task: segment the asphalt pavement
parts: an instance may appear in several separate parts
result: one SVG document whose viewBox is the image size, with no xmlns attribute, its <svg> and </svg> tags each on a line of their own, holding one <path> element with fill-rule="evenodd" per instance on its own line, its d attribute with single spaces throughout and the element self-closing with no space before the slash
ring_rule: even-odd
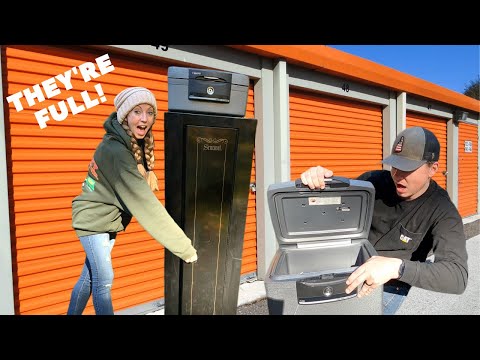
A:
<svg viewBox="0 0 480 360">
<path fill-rule="evenodd" d="M 459 295 L 447 294 L 429 291 L 414 287 L 410 290 L 409 294 L 396 315 L 480 315 L 480 234 L 467 239 L 467 245 L 469 273 L 469 278 L 466 290 L 463 294 Z M 266 298 L 258 295 L 262 290 L 263 282 L 256 282 L 256 284 L 246 286 L 256 286 L 257 297 L 252 302 L 243 304 L 237 308 L 237 315 L 268 315 L 268 308 Z"/>
</svg>

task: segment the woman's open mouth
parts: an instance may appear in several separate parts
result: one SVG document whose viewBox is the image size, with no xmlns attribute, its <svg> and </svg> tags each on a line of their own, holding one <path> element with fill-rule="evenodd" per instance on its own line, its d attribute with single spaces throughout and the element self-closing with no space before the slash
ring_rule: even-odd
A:
<svg viewBox="0 0 480 360">
<path fill-rule="evenodd" d="M 137 131 L 137 135 L 144 137 L 146 135 L 147 131 L 147 126 L 141 125 L 136 127 Z"/>
</svg>

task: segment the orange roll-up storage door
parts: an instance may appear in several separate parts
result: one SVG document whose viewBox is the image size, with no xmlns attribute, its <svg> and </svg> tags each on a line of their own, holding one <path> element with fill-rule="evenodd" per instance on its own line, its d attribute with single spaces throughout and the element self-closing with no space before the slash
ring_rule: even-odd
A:
<svg viewBox="0 0 480 360">
<path fill-rule="evenodd" d="M 12 238 L 12 251 L 15 293 L 15 310 L 17 314 L 66 314 L 71 290 L 79 276 L 85 255 L 80 243 L 71 226 L 71 201 L 79 193 L 94 151 L 104 134 L 103 122 L 114 109 L 113 100 L 116 94 L 126 87 L 141 86 L 149 88 L 157 97 L 158 117 L 154 127 L 156 165 L 154 170 L 159 180 L 160 191 L 156 193 L 157 198 L 164 204 L 164 129 L 163 118 L 168 106 L 168 64 L 160 64 L 112 53 L 108 56 L 115 70 L 86 82 L 78 73 L 72 76 L 72 89 L 67 90 L 57 81 L 61 94 L 18 111 L 12 103 L 8 104 L 6 118 L 7 152 L 11 153 L 8 168 Z M 134 219 L 125 232 L 118 235 L 112 255 L 115 273 L 112 295 L 115 311 L 164 298 L 163 249 Z M 6 97 L 34 86 L 87 62 L 95 63 L 95 59 L 106 52 L 80 47 L 12 46 L 4 47 L 3 66 L 6 76 L 4 92 Z M 106 101 L 74 115 L 70 113 L 64 121 L 48 120 L 46 128 L 41 129 L 35 118 L 35 112 L 71 97 L 81 106 L 83 100 L 81 93 L 86 90 L 92 99 L 101 98 L 94 85 L 100 84 Z M 253 194 L 249 199 L 242 273 L 256 270 L 255 198 Z M 253 90 L 250 88 L 246 117 L 253 117 Z M 94 310 L 90 299 L 84 314 L 93 314 Z"/>
<path fill-rule="evenodd" d="M 334 171 L 334 175 L 355 178 L 367 170 L 382 170 L 382 111 L 381 106 L 362 103 L 296 91 L 290 91 L 290 139 L 291 179 L 299 178 L 303 171 L 312 166 L 321 165 Z"/>
<path fill-rule="evenodd" d="M 466 217 L 472 215 L 477 214 L 478 204 L 478 125 L 470 124 L 459 122 L 458 161 L 458 182 L 458 208 L 461 216 Z"/>
<path fill-rule="evenodd" d="M 446 176 L 447 164 L 447 128 L 446 121 L 440 118 L 433 117 L 422 114 L 407 112 L 406 117 L 406 127 L 420 126 L 430 130 L 437 138 L 440 144 L 440 149 L 439 168 L 437 172 L 432 178 L 443 188 L 446 189 L 447 180 Z"/>
</svg>

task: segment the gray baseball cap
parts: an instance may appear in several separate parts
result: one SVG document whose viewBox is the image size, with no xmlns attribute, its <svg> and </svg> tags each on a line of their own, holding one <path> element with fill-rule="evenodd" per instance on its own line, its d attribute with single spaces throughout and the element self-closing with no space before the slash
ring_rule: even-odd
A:
<svg viewBox="0 0 480 360">
<path fill-rule="evenodd" d="M 390 155 L 381 162 L 403 171 L 411 171 L 415 170 L 427 162 L 434 162 L 439 160 L 440 145 L 435 135 L 430 131 L 422 127 L 417 126 L 406 129 L 399 133 L 394 141 Z"/>
</svg>

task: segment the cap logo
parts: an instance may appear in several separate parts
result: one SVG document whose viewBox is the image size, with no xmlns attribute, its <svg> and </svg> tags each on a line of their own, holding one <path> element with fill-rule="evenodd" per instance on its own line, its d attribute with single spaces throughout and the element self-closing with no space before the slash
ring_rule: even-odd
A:
<svg viewBox="0 0 480 360">
<path fill-rule="evenodd" d="M 404 136 L 402 136 L 398 142 L 394 150 L 394 152 L 398 153 L 402 151 L 404 140 Z"/>
</svg>

